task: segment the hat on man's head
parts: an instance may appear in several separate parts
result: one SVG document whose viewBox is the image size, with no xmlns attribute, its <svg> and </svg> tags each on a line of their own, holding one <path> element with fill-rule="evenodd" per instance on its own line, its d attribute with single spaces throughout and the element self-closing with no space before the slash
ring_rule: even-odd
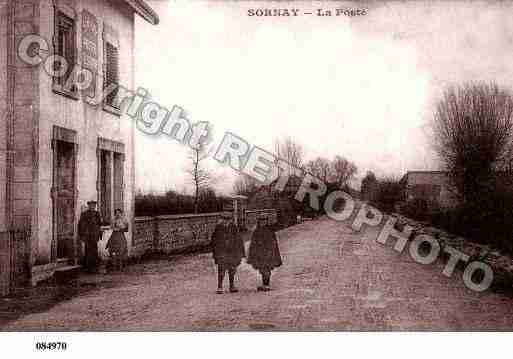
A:
<svg viewBox="0 0 513 359">
<path fill-rule="evenodd" d="M 87 202 L 87 205 L 96 205 L 97 203 L 97 201 L 93 200 L 91 200 Z"/>
</svg>

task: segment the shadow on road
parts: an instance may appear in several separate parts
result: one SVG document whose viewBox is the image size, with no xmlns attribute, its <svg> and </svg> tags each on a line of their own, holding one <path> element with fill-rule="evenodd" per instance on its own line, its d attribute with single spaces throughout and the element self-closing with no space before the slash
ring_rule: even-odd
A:
<svg viewBox="0 0 513 359">
<path fill-rule="evenodd" d="M 29 314 L 44 312 L 61 302 L 69 300 L 75 297 L 86 293 L 93 290 L 103 288 L 109 284 L 107 282 L 99 283 L 76 283 L 65 285 L 59 285 L 49 281 L 41 284 L 33 288 L 25 288 L 17 290 L 16 293 L 8 297 L 0 298 L 0 329 L 8 323 Z"/>
</svg>

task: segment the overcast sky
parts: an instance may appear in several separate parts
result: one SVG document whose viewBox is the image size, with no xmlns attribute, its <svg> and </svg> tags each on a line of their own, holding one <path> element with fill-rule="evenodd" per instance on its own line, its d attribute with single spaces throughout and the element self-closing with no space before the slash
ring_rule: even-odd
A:
<svg viewBox="0 0 513 359">
<path fill-rule="evenodd" d="M 356 4 L 337 2 L 234 2 L 148 1 L 160 15 L 161 23 L 156 28 L 138 19 L 136 26 L 136 84 L 149 89 L 154 99 L 170 108 L 174 105 L 183 106 L 192 121 L 209 121 L 213 126 L 217 140 L 228 130 L 254 144 L 272 150 L 273 139 L 288 134 L 305 146 L 307 160 L 316 156 L 334 157 L 341 154 L 359 167 L 359 178 L 372 169 L 376 174 L 401 176 L 408 170 L 439 169 L 430 145 L 429 126 L 435 103 L 446 85 L 471 80 L 491 80 L 513 88 L 513 5 L 499 2 L 399 2 Z M 187 165 L 186 149 L 167 138 L 146 137 L 138 133 L 136 149 L 137 187 L 146 190 L 184 189 L 189 186 L 185 169 Z M 319 8 L 332 9 L 339 7 L 368 8 L 368 15 L 353 18 L 302 16 L 294 18 L 247 17 L 249 8 L 296 8 L 307 11 Z M 231 170 L 213 168 L 219 175 L 217 190 L 229 193 L 234 176 Z"/>
</svg>

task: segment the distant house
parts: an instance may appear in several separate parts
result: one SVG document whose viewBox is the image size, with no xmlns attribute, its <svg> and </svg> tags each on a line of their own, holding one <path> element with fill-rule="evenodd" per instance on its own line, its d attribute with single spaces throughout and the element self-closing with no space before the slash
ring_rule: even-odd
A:
<svg viewBox="0 0 513 359">
<path fill-rule="evenodd" d="M 249 197 L 248 205 L 248 209 L 260 209 L 275 208 L 278 212 L 278 222 L 285 225 L 291 225 L 296 223 L 297 215 L 304 217 L 313 217 L 319 215 L 320 211 L 311 208 L 309 195 L 305 195 L 303 201 L 297 201 L 295 198 L 303 183 L 304 178 L 296 175 L 291 175 L 282 190 L 278 190 L 277 186 L 280 179 L 274 181 L 267 185 L 260 186 L 257 191 Z M 339 190 L 345 191 L 353 198 L 361 198 L 361 192 L 348 186 L 340 188 L 335 183 L 327 183 L 327 194 Z"/>
<path fill-rule="evenodd" d="M 405 202 L 409 202 L 413 200 L 421 200 L 425 201 L 428 207 L 449 208 L 453 207 L 457 204 L 457 200 L 449 179 L 448 172 L 444 171 L 408 171 L 403 177 L 400 182 L 403 189 L 403 199 Z"/>
<path fill-rule="evenodd" d="M 293 175 L 289 177 L 282 191 L 278 191 L 276 187 L 278 183 L 279 179 L 267 185 L 260 186 L 256 192 L 249 197 L 248 205 L 248 209 L 262 209 L 275 208 L 278 213 L 278 222 L 284 225 L 291 225 L 296 223 L 296 218 L 298 214 L 305 216 L 311 216 L 312 214 L 308 206 L 295 200 L 296 193 L 298 192 L 303 181 L 303 178 Z"/>
</svg>

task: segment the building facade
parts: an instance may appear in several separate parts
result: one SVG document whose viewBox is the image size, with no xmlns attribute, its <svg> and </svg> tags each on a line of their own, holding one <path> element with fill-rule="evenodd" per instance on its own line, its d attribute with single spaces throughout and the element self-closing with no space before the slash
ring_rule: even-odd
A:
<svg viewBox="0 0 513 359">
<path fill-rule="evenodd" d="M 77 236 L 78 219 L 87 201 L 97 199 L 101 213 L 106 223 L 111 219 L 115 208 L 123 208 L 128 218 L 133 219 L 135 174 L 134 167 L 134 122 L 124 114 L 117 98 L 118 92 L 116 83 L 132 90 L 134 85 L 134 54 L 135 16 L 139 15 L 152 24 L 158 24 L 158 16 L 143 0 L 0 0 L 0 234 L 0 292 L 5 294 L 16 279 L 17 271 L 26 271 L 33 282 L 50 275 L 59 268 L 78 264 L 82 253 Z M 54 64 L 48 69 L 45 62 L 35 66 L 27 63 L 20 55 L 22 40 L 31 34 L 36 34 L 46 41 L 49 49 L 30 47 L 27 53 L 45 58 L 44 52 L 59 55 L 72 65 L 67 70 Z M 87 88 L 76 87 L 73 69 L 77 66 L 88 70 L 93 76 Z M 133 233 L 131 229 L 127 236 L 130 247 Z M 103 93 L 109 94 L 102 100 Z"/>
<path fill-rule="evenodd" d="M 403 201 L 408 202 L 415 200 L 421 200 L 425 201 L 428 207 L 435 207 L 443 209 L 453 208 L 457 203 L 457 199 L 454 191 L 451 186 L 449 177 L 447 172 L 443 171 L 410 171 L 405 174 L 401 180 L 403 191 Z"/>
</svg>

